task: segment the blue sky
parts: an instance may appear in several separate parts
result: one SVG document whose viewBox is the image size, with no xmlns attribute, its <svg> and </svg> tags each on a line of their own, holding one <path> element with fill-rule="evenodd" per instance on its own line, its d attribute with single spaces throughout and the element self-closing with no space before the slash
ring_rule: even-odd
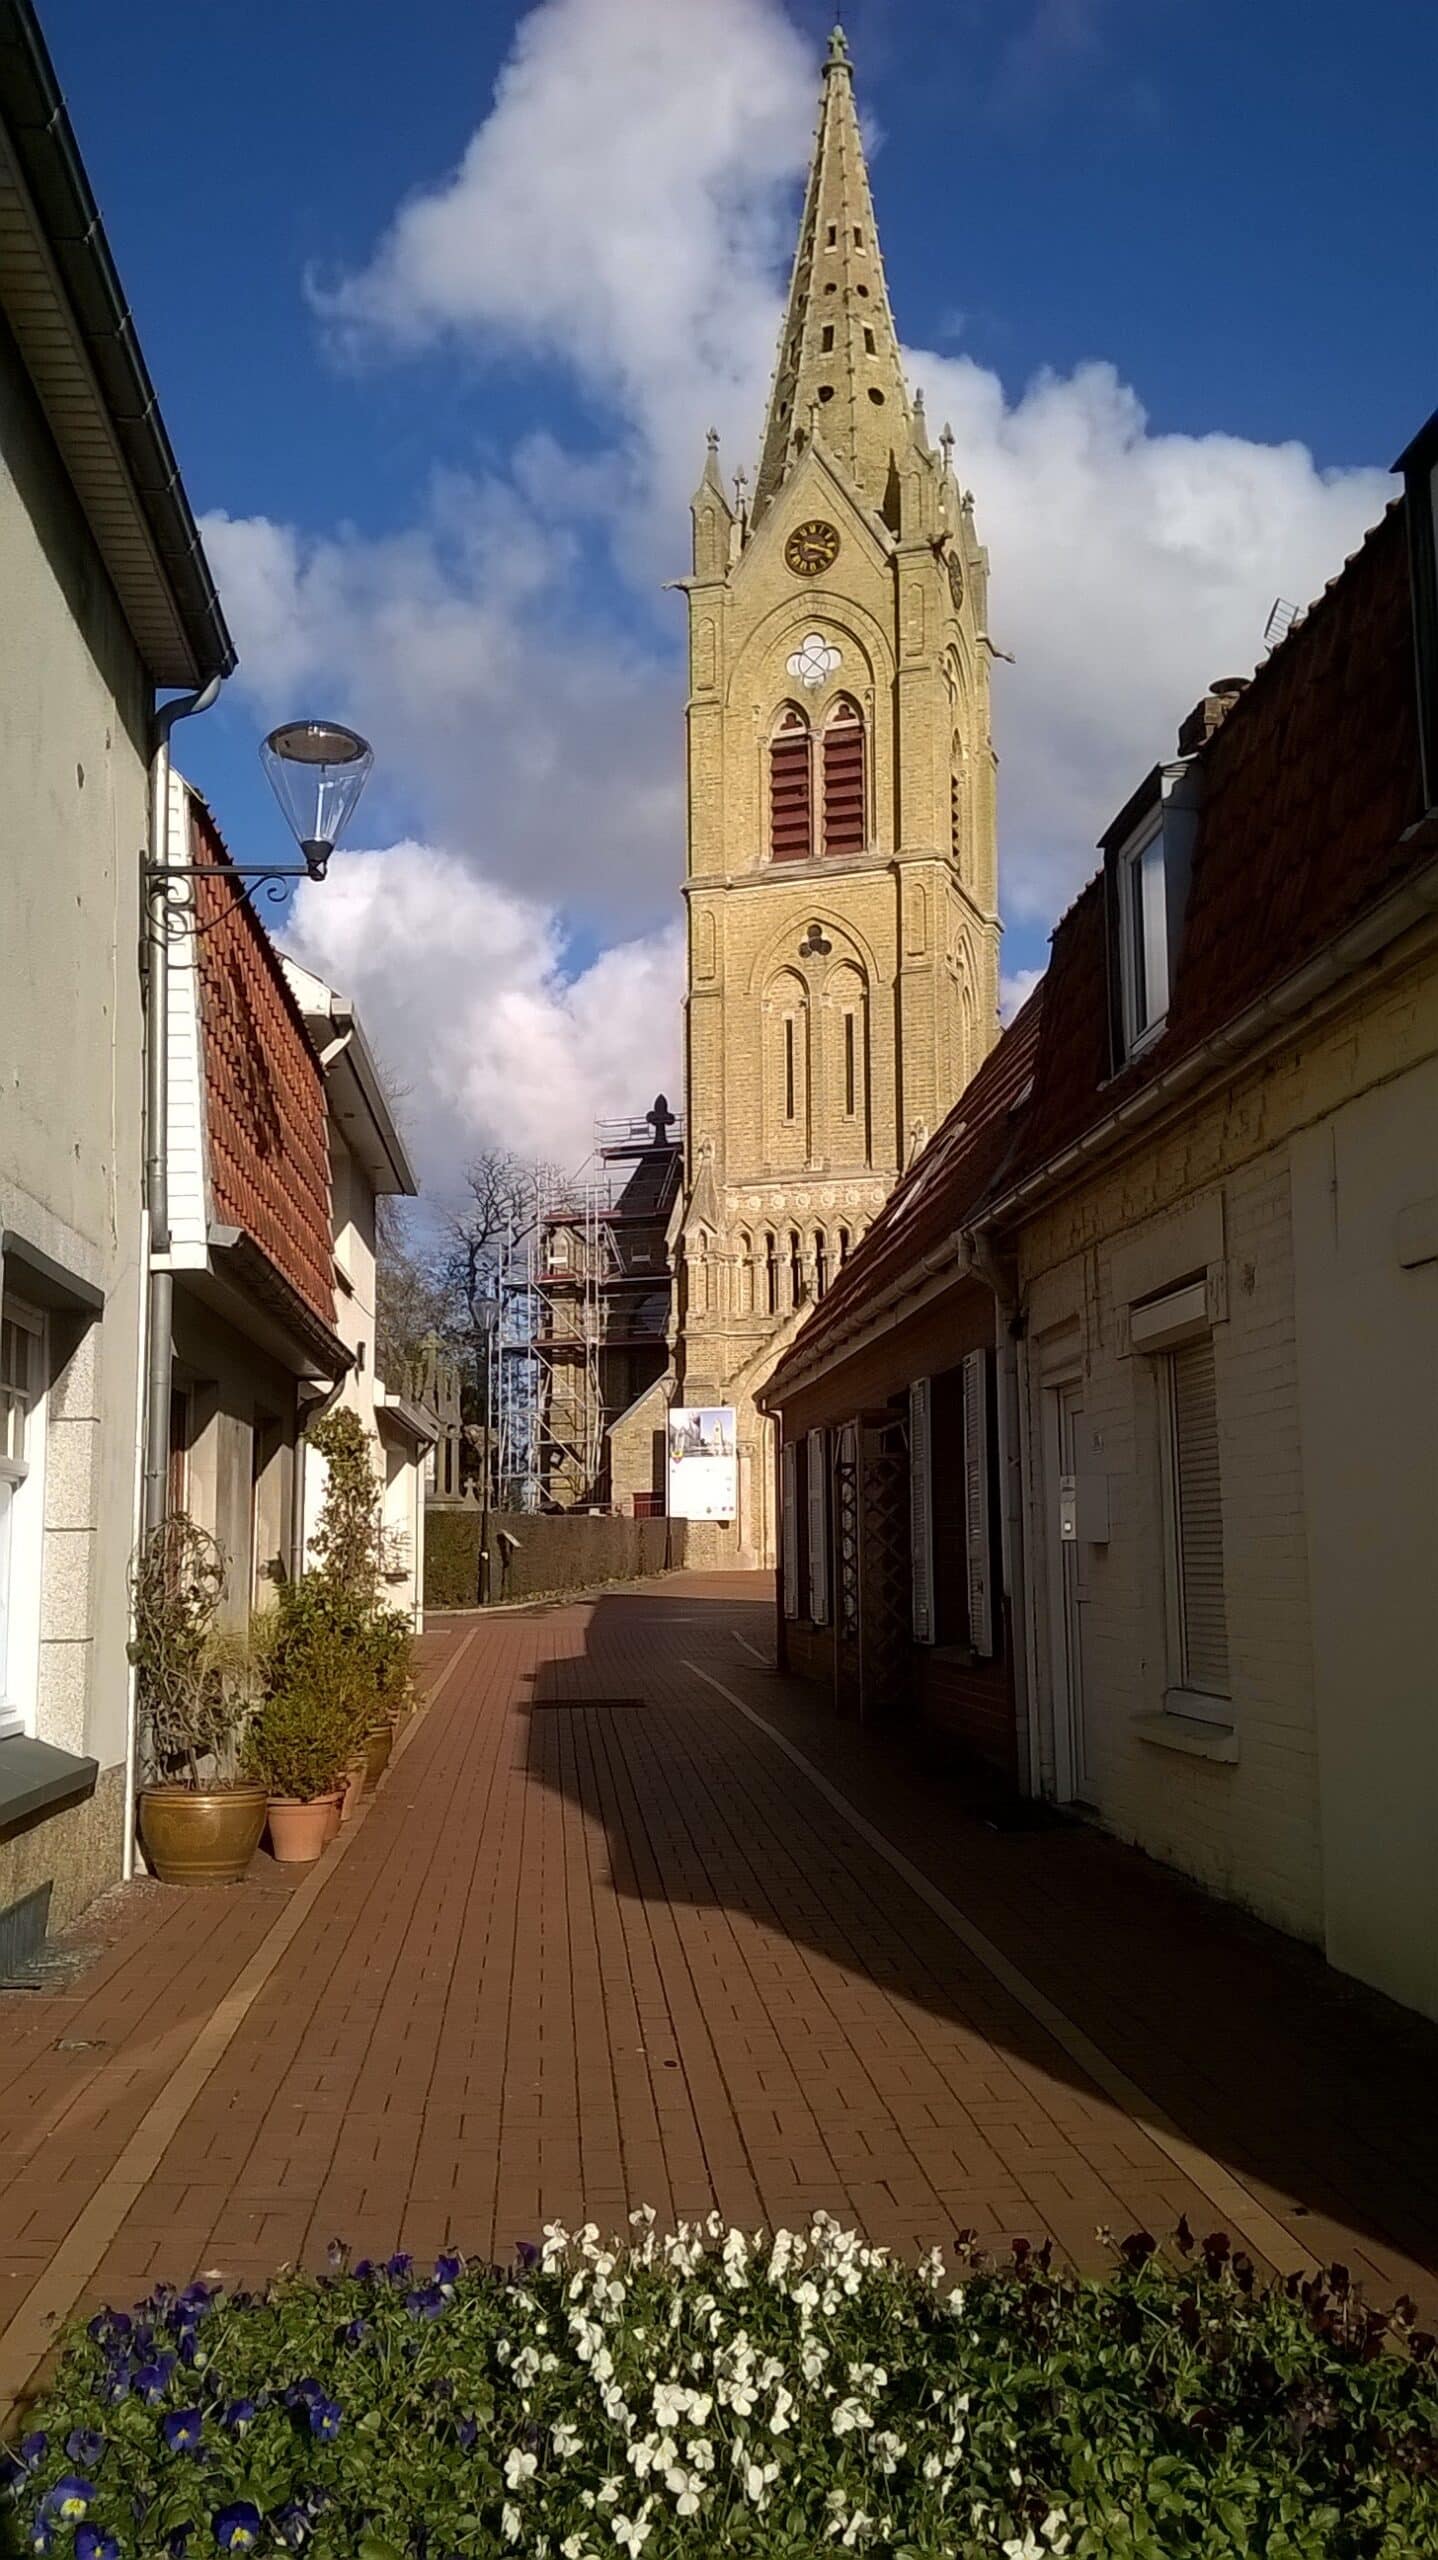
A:
<svg viewBox="0 0 1438 2560">
<path fill-rule="evenodd" d="M 278 846 L 253 747 L 270 706 L 363 714 L 380 754 L 362 834 L 377 854 L 343 919 L 308 923 L 310 955 L 364 974 L 378 932 L 388 973 L 363 993 L 446 1158 L 503 1125 L 540 1144 L 564 1033 L 642 1001 L 662 1010 L 681 866 L 676 604 L 659 590 L 687 564 L 683 490 L 697 473 L 710 406 L 725 411 L 727 463 L 758 443 L 756 356 L 789 240 L 826 10 L 788 1 L 614 0 L 549 0 L 534 100 L 514 132 L 526 202 L 507 226 L 501 120 L 490 177 L 470 199 L 445 194 L 528 11 L 437 0 L 403 16 L 378 0 L 257 0 L 211 11 L 148 0 L 143 22 L 84 0 L 47 0 L 44 22 L 194 503 L 246 528 L 215 550 L 249 682 L 183 738 L 186 760 L 237 847 Z M 992 626 L 1018 655 L 999 711 L 1009 971 L 1032 967 L 1113 806 L 1207 677 L 1253 664 L 1271 592 L 1308 596 L 1382 503 L 1375 478 L 1438 398 L 1432 155 L 1438 16 L 1411 0 L 1246 0 L 853 0 L 848 13 L 895 317 L 955 419 L 992 559 Z M 626 130 L 651 26 L 666 55 L 651 128 L 700 145 L 723 110 L 734 131 L 709 151 L 709 194 L 742 210 L 738 279 L 717 277 L 701 192 L 630 203 L 632 275 L 600 233 L 648 135 Z M 473 959 L 508 954 L 509 1040 L 455 1038 L 431 1091 L 420 937 L 448 883 L 472 903 Z M 442 270 L 375 260 L 399 208 L 429 190 L 449 209 Z M 741 313 L 747 354 L 731 369 L 683 350 L 687 259 L 712 310 Z M 616 142 L 578 167 L 562 89 L 570 60 Z M 493 271 L 535 263 L 546 310 L 516 326 Z M 605 1069 L 614 1083 L 645 1076 L 663 1044 L 627 1030 Z M 585 1109 L 628 1109 L 643 1092 L 585 1090 L 559 1110 L 561 1152 Z M 596 341 L 573 358 L 567 328 L 599 254 Z M 341 348 L 305 284 L 351 290 Z M 538 838 L 509 809 L 525 782 L 555 822 Z M 657 316 L 609 362 L 629 293 Z M 577 736 L 593 767 L 582 794 L 554 774 Z M 516 721 L 514 690 L 529 673 L 551 716 Z M 398 662 L 425 698 L 390 719 Z M 402 662 L 372 635 L 405 616 Z"/>
</svg>

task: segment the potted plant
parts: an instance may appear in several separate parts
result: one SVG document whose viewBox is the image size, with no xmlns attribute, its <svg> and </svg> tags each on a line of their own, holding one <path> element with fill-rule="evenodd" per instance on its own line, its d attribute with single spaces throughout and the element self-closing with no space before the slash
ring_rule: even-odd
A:
<svg viewBox="0 0 1438 2560">
<path fill-rule="evenodd" d="M 264 1700 L 249 1723 L 245 1745 L 246 1767 L 266 1792 L 271 1845 L 277 1862 L 306 1864 L 317 1857 L 338 1828 L 343 1779 L 353 1740 L 351 1718 L 327 1689 L 322 1675 L 315 1679 L 296 1674 Z"/>
<path fill-rule="evenodd" d="M 252 1703 L 252 1679 L 242 1647 L 228 1653 L 214 1625 L 226 1583 L 225 1558 L 216 1541 L 185 1514 L 175 1512 L 150 1532 L 137 1551 L 130 1572 L 133 1636 L 129 1650 L 136 1674 L 137 1705 L 151 1777 L 139 1793 L 140 1838 L 151 1870 L 164 1882 L 212 1884 L 237 1882 L 245 1875 L 265 1825 L 265 1792 L 241 1767 L 243 1732 Z"/>
</svg>

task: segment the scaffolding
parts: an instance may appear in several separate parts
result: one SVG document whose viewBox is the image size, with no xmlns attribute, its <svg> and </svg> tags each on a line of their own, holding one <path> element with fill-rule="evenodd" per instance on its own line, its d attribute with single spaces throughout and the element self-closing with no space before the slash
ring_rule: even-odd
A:
<svg viewBox="0 0 1438 2560">
<path fill-rule="evenodd" d="M 667 1355 L 671 1286 L 663 1239 L 680 1181 L 682 1142 L 677 1120 L 660 1097 L 651 1113 L 638 1120 L 596 1123 L 594 1152 L 575 1177 L 542 1184 L 528 1225 L 508 1239 L 498 1272 L 495 1359 L 490 1363 L 491 1445 L 496 1449 L 496 1501 L 501 1510 L 532 1511 L 606 1506 L 606 1431 Z"/>
</svg>

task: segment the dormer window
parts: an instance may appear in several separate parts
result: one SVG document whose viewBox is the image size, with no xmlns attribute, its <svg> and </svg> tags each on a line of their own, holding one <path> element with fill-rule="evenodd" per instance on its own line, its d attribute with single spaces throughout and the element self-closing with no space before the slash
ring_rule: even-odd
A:
<svg viewBox="0 0 1438 2560">
<path fill-rule="evenodd" d="M 1121 984 L 1125 1050 L 1129 1055 L 1160 1029 L 1167 1015 L 1169 995 L 1169 954 L 1162 808 L 1158 808 L 1142 830 L 1119 851 L 1117 867 Z"/>
<path fill-rule="evenodd" d="M 1438 806 L 1438 414 L 1437 410 L 1394 465 L 1404 476 L 1414 631 L 1414 645 L 1425 809 Z"/>
<path fill-rule="evenodd" d="M 1158 1038 L 1167 1019 L 1185 913 L 1198 804 L 1200 757 L 1187 757 L 1152 771 L 1102 840 L 1108 891 L 1112 1041 L 1115 1070 Z"/>
</svg>

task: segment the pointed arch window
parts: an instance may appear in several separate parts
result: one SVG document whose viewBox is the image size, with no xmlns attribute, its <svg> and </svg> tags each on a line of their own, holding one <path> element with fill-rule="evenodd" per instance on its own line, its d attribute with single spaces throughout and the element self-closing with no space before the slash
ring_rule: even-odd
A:
<svg viewBox="0 0 1438 2560">
<path fill-rule="evenodd" d="M 836 703 L 826 719 L 822 739 L 823 801 L 823 840 L 825 855 L 838 856 L 863 852 L 866 841 L 866 747 L 864 721 L 858 705 L 846 695 Z"/>
<path fill-rule="evenodd" d="M 789 1269 L 790 1303 L 795 1309 L 803 1303 L 805 1294 L 804 1279 L 803 1246 L 800 1231 L 791 1228 L 789 1235 Z"/>
<path fill-rule="evenodd" d="M 737 1312 L 743 1316 L 754 1312 L 754 1274 L 752 1237 L 747 1230 L 741 1230 L 738 1235 Z"/>
<path fill-rule="evenodd" d="M 799 706 L 789 703 L 782 712 L 770 742 L 770 851 L 772 861 L 809 860 L 812 852 L 813 827 L 812 742 L 809 723 Z"/>
<path fill-rule="evenodd" d="M 764 1241 L 765 1247 L 765 1292 L 766 1310 L 771 1316 L 779 1312 L 779 1267 L 778 1240 L 773 1230 L 766 1230 Z"/>
<path fill-rule="evenodd" d="M 815 1286 L 816 1296 L 821 1299 L 825 1295 L 829 1281 L 829 1262 L 827 1232 L 821 1228 L 815 1231 L 814 1248 Z"/>
</svg>

